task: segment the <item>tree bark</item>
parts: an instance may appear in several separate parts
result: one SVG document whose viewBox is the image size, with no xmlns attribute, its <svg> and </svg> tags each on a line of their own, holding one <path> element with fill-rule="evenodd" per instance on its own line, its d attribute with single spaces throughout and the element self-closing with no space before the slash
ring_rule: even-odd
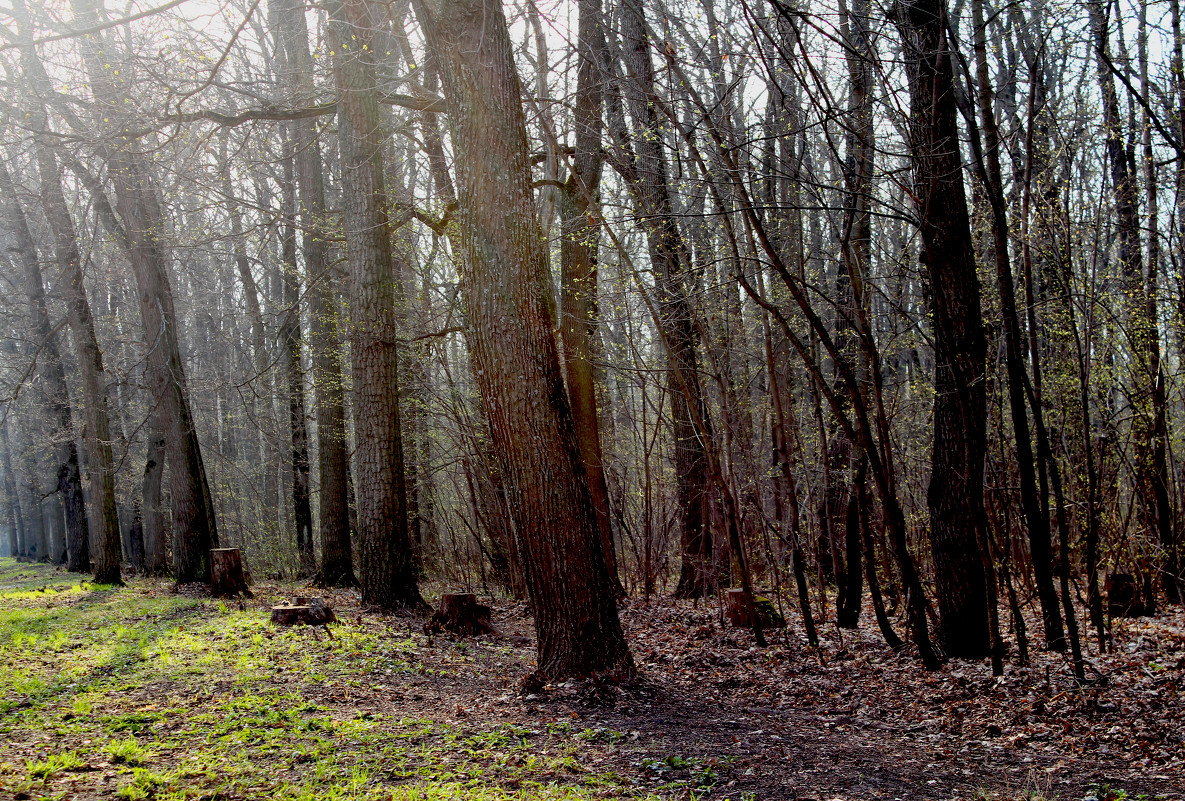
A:
<svg viewBox="0 0 1185 801">
<path fill-rule="evenodd" d="M 281 348 L 280 368 L 283 374 L 289 421 L 289 435 L 292 470 L 293 521 L 302 577 L 312 577 L 316 571 L 311 504 L 310 463 L 304 391 L 304 372 L 302 360 L 303 338 L 300 317 L 300 291 L 297 258 L 296 212 L 297 206 L 293 156 L 289 151 L 284 161 L 283 199 L 284 226 L 281 236 L 281 265 L 282 320 L 280 332 Z"/>
<path fill-rule="evenodd" d="M 54 427 L 52 435 L 56 462 L 56 488 L 61 494 L 66 516 L 67 569 L 72 572 L 90 572 L 91 566 L 87 520 L 72 413 L 56 332 L 50 324 L 38 253 L 23 210 L 20 205 L 15 185 L 4 162 L 0 160 L 0 194 L 3 198 L 5 224 L 12 238 L 15 259 L 23 271 L 24 289 L 30 310 L 31 339 L 35 349 L 30 355 L 40 366 L 40 391 L 48 418 Z M 48 556 L 47 549 L 43 548 L 41 556 Z M 114 568 L 118 573 L 118 557 Z"/>
<path fill-rule="evenodd" d="M 414 5 L 434 62 L 443 80 L 456 163 L 459 216 L 454 236 L 462 262 L 462 287 L 469 313 L 469 341 L 478 385 L 490 423 L 494 447 L 504 474 L 534 615 L 539 651 L 537 673 L 543 680 L 608 672 L 632 676 L 634 665 L 619 622 L 596 515 L 561 374 L 554 334 L 555 310 L 530 182 L 531 172 L 519 82 L 501 4 L 495 0 L 417 0 Z"/>
<path fill-rule="evenodd" d="M 310 301 L 310 345 L 317 424 L 319 492 L 319 524 L 322 554 L 316 581 L 323 586 L 355 586 L 351 541 L 342 356 L 335 300 L 337 289 L 331 270 L 328 245 L 329 233 L 321 148 L 314 120 L 304 118 L 293 123 L 303 253 Z M 315 103 L 307 24 L 302 0 L 285 0 L 276 19 L 280 22 L 292 92 L 300 103 Z"/>
<path fill-rule="evenodd" d="M 619 595 L 625 595 L 619 579 L 611 524 L 608 489 L 603 462 L 593 363 L 597 321 L 597 269 L 599 229 L 588 207 L 597 199 L 603 161 L 601 138 L 604 81 L 608 73 L 603 10 L 600 0 L 578 0 L 577 86 L 574 103 L 575 153 L 572 163 L 572 174 L 561 197 L 561 331 L 570 405 L 585 471 L 594 503 L 606 564 Z"/>
<path fill-rule="evenodd" d="M 1035 469 L 1025 390 L 1028 383 L 1023 354 L 1023 342 L 1012 270 L 1007 215 L 999 153 L 1000 139 L 995 114 L 994 93 L 987 62 L 986 25 L 983 17 L 982 0 L 972 0 L 979 108 L 984 137 L 986 184 L 992 215 L 993 248 L 1004 330 L 1006 367 L 1008 376 L 1008 394 L 1014 434 L 1021 494 L 1021 507 L 1030 546 L 1047 647 L 1053 650 L 1065 650 L 1064 633 L 1053 576 L 1051 537 L 1049 521 L 1042 508 Z"/>
<path fill-rule="evenodd" d="M 627 71 L 626 94 L 636 128 L 631 142 L 620 113 L 613 135 L 624 156 L 625 179 L 642 220 L 656 277 L 656 291 L 669 362 L 668 381 L 675 456 L 676 490 L 681 517 L 681 566 L 675 597 L 699 598 L 717 589 L 718 577 L 714 575 L 712 534 L 706 514 L 710 480 L 705 442 L 712 437 L 699 379 L 696 332 L 686 284 L 690 261 L 674 215 L 662 139 L 663 128 L 655 102 L 655 75 L 650 53 L 651 42 L 646 27 L 644 3 L 640 0 L 626 0 L 622 12 L 622 59 Z"/>
<path fill-rule="evenodd" d="M 941 612 L 941 642 L 948 657 L 980 658 L 990 652 L 986 584 L 979 544 L 985 520 L 983 504 L 983 472 L 986 449 L 986 344 L 959 148 L 951 48 L 948 42 L 946 0 L 897 0 L 893 18 L 901 34 L 911 94 L 910 138 L 913 166 L 913 187 L 923 245 L 920 258 L 927 279 L 933 316 L 935 375 L 934 433 L 928 502 L 938 604 Z"/>
<path fill-rule="evenodd" d="M 407 270 L 402 255 L 393 251 L 389 226 L 382 151 L 384 127 L 379 114 L 378 89 L 372 44 L 378 25 L 369 0 L 342 0 L 331 8 L 338 37 L 334 69 L 340 100 L 340 140 L 345 207 L 345 236 L 352 287 L 351 332 L 354 402 L 356 493 L 362 602 L 383 608 L 421 606 L 408 527 L 404 463 L 399 414 L 396 276 Z"/>
<path fill-rule="evenodd" d="M 167 228 L 146 157 L 136 149 L 136 141 L 128 131 L 135 121 L 128 116 L 126 77 L 120 76 L 117 67 L 125 58 L 108 50 L 103 33 L 85 39 L 84 52 L 92 90 L 98 106 L 96 110 L 116 199 L 116 206 L 128 238 L 130 259 L 136 279 L 147 350 L 147 367 L 170 462 L 173 527 L 174 575 L 178 582 L 209 582 L 209 550 L 219 544 L 212 498 L 190 405 L 169 273 L 169 255 L 165 240 Z M 99 21 L 94 0 L 73 0 L 74 15 L 86 26 L 94 26 Z"/>
<path fill-rule="evenodd" d="M 49 78 L 31 43 L 22 48 L 22 65 L 38 97 L 30 101 L 30 124 L 38 134 L 36 152 L 42 204 L 54 241 L 55 256 L 62 278 L 60 284 L 66 296 L 69 320 L 82 382 L 86 425 L 84 436 L 87 446 L 92 505 L 97 503 L 98 513 L 89 518 L 94 547 L 94 578 L 97 584 L 120 584 L 120 533 L 115 494 L 115 482 L 110 423 L 102 353 L 97 340 L 93 318 L 86 293 L 80 253 L 74 226 L 61 184 L 61 174 L 56 157 L 45 138 L 50 134 L 42 99 L 50 90 Z M 28 42 L 27 19 L 24 3 L 18 0 L 14 5 L 22 26 L 22 40 Z"/>
</svg>

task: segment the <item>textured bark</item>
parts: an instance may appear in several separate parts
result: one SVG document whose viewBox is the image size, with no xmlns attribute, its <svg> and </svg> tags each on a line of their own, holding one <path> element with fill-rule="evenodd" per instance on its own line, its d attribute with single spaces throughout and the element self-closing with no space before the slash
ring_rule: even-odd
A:
<svg viewBox="0 0 1185 801">
<path fill-rule="evenodd" d="M 1021 510 L 1027 531 L 1047 646 L 1053 650 L 1065 650 L 1064 633 L 1053 576 L 1051 537 L 1049 521 L 1043 510 L 1038 489 L 1025 389 L 1028 381 L 1023 354 L 1023 342 L 1010 257 L 1009 233 L 1000 159 L 1000 141 L 995 114 L 994 89 L 990 79 L 987 57 L 986 31 L 981 0 L 972 0 L 979 108 L 983 132 L 986 187 L 991 207 L 993 243 L 1005 343 L 1005 359 L 1008 378 L 1008 394 L 1015 441 L 1021 496 Z"/>
<path fill-rule="evenodd" d="M 620 594 L 624 594 L 619 581 L 610 515 L 609 494 L 604 470 L 597 407 L 594 359 L 597 319 L 597 268 L 599 227 L 594 224 L 592 204 L 596 202 L 602 167 L 601 122 L 603 103 L 603 82 L 608 71 L 603 12 L 600 0 L 578 0 L 577 88 L 574 103 L 575 149 L 571 177 L 561 199 L 561 331 L 569 397 L 576 433 L 587 478 L 597 513 L 597 520 L 608 570 Z"/>
<path fill-rule="evenodd" d="M 589 491 L 553 336 L 555 317 L 545 251 L 536 219 L 520 86 L 501 4 L 495 0 L 417 0 L 415 7 L 432 56 L 443 81 L 456 164 L 459 217 L 453 237 L 461 259 L 462 287 L 469 315 L 469 340 L 475 375 L 489 420 L 494 448 L 504 475 L 539 640 L 538 675 L 544 680 L 606 672 L 629 675 L 635 670 L 618 618 L 592 497 Z"/>
<path fill-rule="evenodd" d="M 82 384 L 86 426 L 84 436 L 88 452 L 88 473 L 90 481 L 90 497 L 97 510 L 89 519 L 94 549 L 94 578 L 97 583 L 120 584 L 120 532 L 115 496 L 115 483 L 110 422 L 102 354 L 97 340 L 93 318 L 85 289 L 81 258 L 74 225 L 64 194 L 57 159 L 46 139 L 49 135 L 46 113 L 40 99 L 50 92 L 50 81 L 32 46 L 22 47 L 22 65 L 39 98 L 29 102 L 30 126 L 42 135 L 37 137 L 36 158 L 39 173 L 41 202 L 54 240 L 55 258 L 62 278 L 60 285 L 66 298 L 68 316 Z M 19 0 L 15 4 L 22 27 L 26 26 L 24 3 Z"/>
<path fill-rule="evenodd" d="M 351 586 L 357 583 L 354 575 L 350 537 L 350 521 L 342 358 L 335 303 L 336 287 L 329 260 L 326 206 L 321 148 L 314 120 L 302 119 L 293 123 L 296 169 L 303 251 L 310 303 L 310 345 L 317 424 L 319 481 L 319 522 L 322 554 L 317 579 L 323 586 Z M 315 96 L 306 20 L 302 0 L 285 0 L 277 18 L 281 25 L 291 90 L 299 103 L 313 103 Z"/>
<path fill-rule="evenodd" d="M 699 381 L 696 332 L 686 284 L 690 262 L 673 210 L 662 138 L 663 125 L 655 103 L 655 75 L 650 53 L 651 46 L 642 0 L 626 0 L 622 12 L 622 57 L 627 73 L 626 94 L 636 128 L 631 142 L 621 119 L 612 134 L 630 162 L 623 171 L 646 232 L 651 261 L 656 273 L 656 292 L 669 362 L 668 382 L 675 456 L 676 488 L 681 518 L 681 565 L 676 597 L 693 598 L 709 594 L 718 586 L 712 563 L 712 537 L 706 514 L 709 480 L 706 443 L 712 436 Z"/>
<path fill-rule="evenodd" d="M 153 398 L 165 437 L 170 468 L 173 527 L 174 575 L 178 582 L 209 581 L 209 548 L 217 546 L 218 538 L 211 493 L 190 406 L 169 274 L 169 254 L 165 240 L 167 227 L 145 155 L 136 150 L 135 140 L 124 132 L 137 121 L 128 117 L 126 80 L 115 66 L 125 59 L 108 50 L 102 33 L 85 39 L 84 55 L 96 103 L 97 122 L 107 143 L 106 156 L 116 198 L 116 207 L 128 239 L 130 261 L 135 275 L 147 350 L 146 361 Z M 74 0 L 75 16 L 85 25 L 95 25 L 97 16 L 92 0 Z"/>
<path fill-rule="evenodd" d="M 340 140 L 345 207 L 345 234 L 351 285 L 351 342 L 356 446 L 354 455 L 360 578 L 363 602 L 383 608 L 410 607 L 421 605 L 409 532 L 399 409 L 396 276 L 408 269 L 392 248 L 382 150 L 384 130 L 380 116 L 373 44 L 379 20 L 368 0 L 343 0 L 331 8 L 337 36 L 334 72 L 340 99 Z"/>
<path fill-rule="evenodd" d="M 893 18 L 901 33 L 911 93 L 910 143 L 913 166 L 913 188 L 922 240 L 921 261 L 930 292 L 935 355 L 934 433 L 928 502 L 942 645 L 948 657 L 978 658 L 989 654 L 990 641 L 984 568 L 979 545 L 985 520 L 983 505 L 983 473 L 986 448 L 986 344 L 959 148 L 951 50 L 947 37 L 946 0 L 898 0 Z"/>
<path fill-rule="evenodd" d="M 61 494 L 66 516 L 67 569 L 73 572 L 89 572 L 91 568 L 87 522 L 72 413 L 56 332 L 50 324 L 38 253 L 23 210 L 18 200 L 15 186 L 5 164 L 0 161 L 0 192 L 4 205 L 4 223 L 11 237 L 14 261 L 23 271 L 24 289 L 30 310 L 30 338 L 36 350 L 30 354 L 38 366 L 40 396 L 48 419 L 54 427 L 52 434 L 56 465 L 56 488 Z M 48 548 L 42 547 L 39 558 L 49 555 Z M 118 573 L 118 557 L 115 568 Z"/>
<path fill-rule="evenodd" d="M 153 415 L 149 422 L 145 465 L 141 485 L 141 514 L 145 552 L 145 569 L 148 575 L 164 575 L 168 572 L 165 521 L 162 505 L 162 492 L 165 452 L 165 436 L 161 430 L 157 416 Z"/>
<path fill-rule="evenodd" d="M 304 374 L 302 360 L 303 338 L 300 317 L 300 291 L 297 258 L 296 211 L 297 205 L 293 158 L 289 152 L 284 161 L 283 199 L 284 224 L 281 246 L 281 277 L 283 316 L 280 330 L 281 352 L 280 366 L 287 403 L 292 477 L 293 520 L 302 577 L 310 577 L 316 572 L 310 492 L 310 463 L 304 392 Z"/>
</svg>

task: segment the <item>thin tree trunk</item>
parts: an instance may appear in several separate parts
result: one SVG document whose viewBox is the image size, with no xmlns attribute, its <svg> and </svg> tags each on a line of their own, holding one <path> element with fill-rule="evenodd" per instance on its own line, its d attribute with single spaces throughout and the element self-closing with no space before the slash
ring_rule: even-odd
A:
<svg viewBox="0 0 1185 801">
<path fill-rule="evenodd" d="M 1028 534 L 1047 647 L 1053 650 L 1065 650 L 1064 633 L 1053 576 L 1050 524 L 1042 509 L 1035 470 L 1025 391 L 1028 379 L 1024 364 L 1022 337 L 1010 257 L 1007 214 L 999 152 L 1000 140 L 995 113 L 994 92 L 987 64 L 986 26 L 983 17 L 982 0 L 972 0 L 979 108 L 985 144 L 986 186 L 992 211 L 993 252 L 995 256 L 1005 343 L 1005 359 L 1008 376 L 1008 393 L 1014 433 L 1021 493 L 1021 509 Z"/>
</svg>

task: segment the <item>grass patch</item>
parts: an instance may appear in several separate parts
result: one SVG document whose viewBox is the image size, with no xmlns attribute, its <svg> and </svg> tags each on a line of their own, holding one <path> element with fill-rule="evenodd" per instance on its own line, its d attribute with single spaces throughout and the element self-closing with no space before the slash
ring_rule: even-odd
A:
<svg viewBox="0 0 1185 801">
<path fill-rule="evenodd" d="M 610 772 L 589 769 L 584 750 L 617 741 L 618 732 L 589 734 L 565 724 L 537 730 L 489 721 L 467 724 L 356 708 L 353 697 L 378 683 L 394 692 L 411 679 L 422 682 L 433 674 L 416 659 L 416 643 L 384 626 L 351 624 L 335 627 L 332 638 L 303 628 L 283 629 L 272 626 L 263 610 L 177 596 L 165 582 L 134 580 L 125 588 L 94 587 L 49 567 L 0 559 L 0 692 L 0 735 L 8 744 L 0 768 L 0 795 L 107 797 L 168 801 L 220 797 L 236 798 L 437 801 L 499 801 L 650 797 Z"/>
</svg>

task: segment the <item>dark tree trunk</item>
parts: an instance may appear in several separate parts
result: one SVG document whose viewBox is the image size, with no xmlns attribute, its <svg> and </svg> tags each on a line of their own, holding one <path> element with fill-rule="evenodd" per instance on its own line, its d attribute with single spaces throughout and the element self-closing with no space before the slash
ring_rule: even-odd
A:
<svg viewBox="0 0 1185 801">
<path fill-rule="evenodd" d="M 336 287 L 328 254 L 329 221 L 326 204 L 321 149 L 314 120 L 302 119 L 293 124 L 303 252 L 310 298 L 310 344 L 317 424 L 319 482 L 319 519 L 322 553 L 317 579 L 323 586 L 351 586 L 356 584 L 352 559 L 343 372 L 335 299 Z M 288 69 L 295 97 L 310 104 L 316 102 L 304 4 L 299 0 L 287 0 L 277 17 L 281 24 Z"/>
<path fill-rule="evenodd" d="M 993 253 L 995 257 L 1005 341 L 1005 359 L 1008 378 L 1008 394 L 1016 447 L 1021 496 L 1021 509 L 1027 531 L 1047 645 L 1051 650 L 1065 650 L 1064 633 L 1054 581 L 1050 526 L 1042 506 L 1037 482 L 1025 390 L 1029 380 L 1024 364 L 1022 335 L 1012 272 L 1007 214 L 999 152 L 1000 142 L 995 114 L 994 89 L 990 80 L 987 60 L 986 27 L 983 19 L 982 0 L 973 0 L 972 5 L 977 73 L 979 108 L 984 137 L 985 182 L 992 212 Z"/>
<path fill-rule="evenodd" d="M 544 248 L 536 218 L 520 85 L 501 3 L 491 0 L 416 0 L 415 6 L 428 46 L 444 84 L 457 171 L 459 218 L 454 236 L 462 267 L 461 280 L 471 326 L 469 339 L 476 375 L 513 514 L 538 637 L 538 675 L 545 680 L 607 672 L 630 676 L 635 668 L 618 617 L 592 496 L 589 491 L 553 335 L 555 314 Z"/>
<path fill-rule="evenodd" d="M 687 285 L 690 259 L 679 230 L 672 205 L 662 133 L 665 129 L 655 102 L 656 81 L 642 0 L 626 0 L 622 10 L 622 58 L 627 72 L 626 93 L 636 128 L 632 140 L 624 129 L 624 119 L 619 119 L 612 134 L 623 154 L 617 161 L 633 197 L 646 232 L 651 262 L 655 270 L 660 324 L 669 362 L 668 383 L 675 457 L 676 489 L 681 519 L 681 566 L 675 597 L 698 598 L 716 590 L 719 577 L 714 576 L 711 529 L 706 515 L 710 475 L 706 448 L 712 434 L 702 396 L 697 355 L 697 338 Z"/>
<path fill-rule="evenodd" d="M 281 275 L 283 315 L 280 333 L 281 347 L 281 367 L 287 401 L 292 468 L 293 521 L 302 577 L 310 577 L 316 572 L 311 506 L 310 463 L 304 392 L 304 374 L 302 360 L 302 334 L 300 320 L 300 290 L 297 261 L 296 194 L 293 159 L 292 154 L 287 152 L 284 163 L 283 204 L 285 222 L 281 241 Z"/>
<path fill-rule="evenodd" d="M 388 201 L 384 182 L 382 149 L 384 128 L 379 112 L 379 96 L 372 45 L 379 23 L 368 0 L 344 0 L 334 5 L 332 14 L 339 38 L 334 69 L 340 100 L 340 140 L 345 206 L 345 234 L 352 288 L 351 331 L 356 448 L 354 456 L 362 602 L 383 608 L 414 607 L 423 603 L 417 587 L 415 566 L 409 535 L 399 410 L 396 299 L 396 276 L 408 268 L 395 262 L 405 257 L 393 252 L 388 219 Z"/>
<path fill-rule="evenodd" d="M 38 254 L 24 212 L 19 203 L 14 183 L 5 164 L 0 160 L 0 194 L 3 198 L 5 226 L 9 231 L 16 261 L 23 271 L 25 293 L 30 307 L 31 321 L 31 340 L 35 349 L 30 355 L 40 367 L 42 398 L 48 418 L 54 427 L 52 435 L 56 462 L 56 488 L 61 494 L 66 517 L 67 569 L 72 572 L 90 572 L 91 566 L 87 521 L 71 407 L 56 332 L 50 324 Z M 114 568 L 117 575 L 119 562 L 117 556 Z M 40 556 L 45 557 L 47 549 L 43 548 Z"/>
<path fill-rule="evenodd" d="M 164 433 L 160 428 L 159 418 L 154 414 L 148 424 L 147 450 L 141 485 L 141 515 L 145 552 L 145 570 L 148 575 L 164 575 L 168 573 L 165 521 L 162 505 L 162 488 L 166 445 Z"/>
<path fill-rule="evenodd" d="M 985 520 L 983 504 L 983 474 L 986 445 L 986 344 L 959 148 L 951 46 L 947 38 L 946 0 L 898 0 L 893 18 L 901 33 L 911 93 L 910 143 L 914 177 L 913 187 L 922 239 L 921 261 L 929 290 L 934 332 L 935 390 L 932 472 L 928 495 L 938 604 L 941 612 L 941 644 L 949 657 L 980 658 L 990 652 L 986 583 L 979 544 Z"/>
</svg>

